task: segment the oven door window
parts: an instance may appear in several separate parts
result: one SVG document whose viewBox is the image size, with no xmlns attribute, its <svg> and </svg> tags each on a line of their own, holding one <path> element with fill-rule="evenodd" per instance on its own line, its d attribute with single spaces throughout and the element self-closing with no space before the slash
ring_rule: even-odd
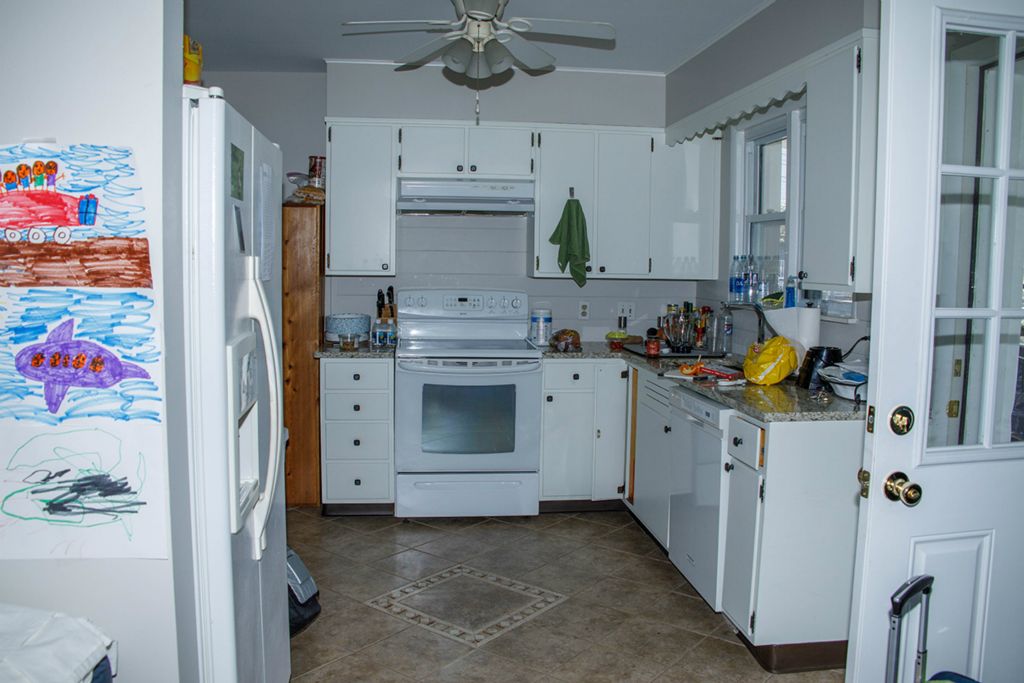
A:
<svg viewBox="0 0 1024 683">
<path fill-rule="evenodd" d="M 421 441 L 423 453 L 458 454 L 487 454 L 510 453 L 515 452 L 516 388 L 514 384 L 480 386 L 464 386 L 424 384 L 422 396 L 422 422 Z"/>
</svg>

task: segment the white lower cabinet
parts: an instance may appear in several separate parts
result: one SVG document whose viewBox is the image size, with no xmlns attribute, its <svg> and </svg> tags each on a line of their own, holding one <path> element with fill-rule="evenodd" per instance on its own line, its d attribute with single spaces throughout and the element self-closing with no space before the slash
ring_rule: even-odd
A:
<svg viewBox="0 0 1024 683">
<path fill-rule="evenodd" d="M 394 501 L 393 424 L 393 361 L 389 359 L 321 359 L 320 374 L 322 500 L 323 504 L 368 503 L 389 503 Z"/>
<path fill-rule="evenodd" d="M 852 589 L 858 506 L 857 472 L 861 462 L 863 421 L 789 422 L 758 423 L 733 415 L 728 432 L 728 505 L 722 604 L 724 613 L 746 639 L 756 646 L 847 641 Z"/>
<path fill-rule="evenodd" d="M 621 497 L 620 488 L 623 484 L 626 424 L 626 366 L 622 360 L 545 359 L 541 443 L 541 500 L 607 500 Z"/>
</svg>

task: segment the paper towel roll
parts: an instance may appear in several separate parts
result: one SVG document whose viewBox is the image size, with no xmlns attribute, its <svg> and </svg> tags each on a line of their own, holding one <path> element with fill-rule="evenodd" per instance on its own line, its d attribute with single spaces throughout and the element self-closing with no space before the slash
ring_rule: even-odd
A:
<svg viewBox="0 0 1024 683">
<path fill-rule="evenodd" d="M 781 309 L 765 310 L 766 319 L 779 334 L 786 337 L 794 347 L 797 353 L 798 361 L 802 361 L 804 354 L 808 348 L 819 345 L 820 327 L 820 308 L 794 307 Z"/>
</svg>

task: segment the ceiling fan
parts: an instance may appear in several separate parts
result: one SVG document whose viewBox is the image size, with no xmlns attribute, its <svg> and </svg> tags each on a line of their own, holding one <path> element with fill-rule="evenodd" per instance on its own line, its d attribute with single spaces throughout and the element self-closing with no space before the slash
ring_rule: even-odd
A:
<svg viewBox="0 0 1024 683">
<path fill-rule="evenodd" d="M 555 57 L 526 39 L 531 33 L 605 40 L 615 40 L 615 29 L 611 24 L 604 22 L 516 17 L 505 20 L 503 16 L 508 0 L 451 0 L 457 15 L 456 21 L 431 20 L 346 21 L 342 23 L 348 33 L 408 31 L 445 31 L 444 35 L 423 45 L 395 62 L 410 65 L 425 63 L 440 53 L 443 62 L 451 70 L 474 79 L 484 79 L 508 70 L 516 62 L 530 70 L 543 70 L 555 66 Z"/>
</svg>

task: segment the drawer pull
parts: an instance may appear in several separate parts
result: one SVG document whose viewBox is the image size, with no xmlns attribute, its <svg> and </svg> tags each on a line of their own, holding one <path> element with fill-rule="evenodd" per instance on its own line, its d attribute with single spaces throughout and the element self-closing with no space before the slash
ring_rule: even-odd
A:
<svg viewBox="0 0 1024 683">
<path fill-rule="evenodd" d="M 663 427 L 665 433 L 669 433 L 672 431 L 670 426 L 666 425 Z"/>
<path fill-rule="evenodd" d="M 353 410 L 357 412 L 358 412 L 361 410 L 361 406 L 358 404 L 354 404 L 353 406 Z"/>
<path fill-rule="evenodd" d="M 733 446 L 737 447 L 743 444 L 743 439 L 739 437 L 733 437 L 732 442 Z"/>
<path fill-rule="evenodd" d="M 580 379 L 580 377 L 579 373 L 573 373 L 572 378 L 575 381 Z"/>
<path fill-rule="evenodd" d="M 357 447 L 361 445 L 361 440 L 359 439 L 354 439 L 353 441 L 353 445 Z"/>
<path fill-rule="evenodd" d="M 728 473 L 729 472 L 733 470 L 735 466 L 732 463 L 728 462 L 724 464 L 724 471 Z"/>
<path fill-rule="evenodd" d="M 356 381 L 360 381 L 361 377 L 359 373 L 354 373 L 353 376 L 353 380 Z"/>
<path fill-rule="evenodd" d="M 548 395 L 546 398 L 547 402 L 553 402 L 553 397 L 552 395 Z"/>
<path fill-rule="evenodd" d="M 354 485 L 357 486 L 361 486 L 361 479 L 358 479 L 358 478 L 354 480 Z"/>
</svg>

